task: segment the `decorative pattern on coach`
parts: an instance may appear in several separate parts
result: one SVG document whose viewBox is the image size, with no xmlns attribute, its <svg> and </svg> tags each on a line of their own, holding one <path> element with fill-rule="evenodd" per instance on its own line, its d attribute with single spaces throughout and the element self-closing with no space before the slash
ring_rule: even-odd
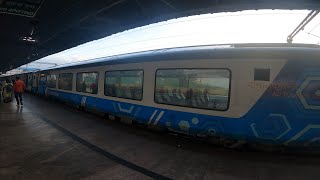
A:
<svg viewBox="0 0 320 180">
<path fill-rule="evenodd" d="M 289 60 L 272 84 L 250 112 L 248 114 L 248 118 L 253 120 L 250 125 L 253 135 L 260 141 L 278 144 L 283 144 L 289 146 L 320 146 L 320 63 L 314 60 Z"/>
<path fill-rule="evenodd" d="M 304 54 L 309 54 L 305 49 L 276 48 L 272 49 L 233 49 L 221 50 L 188 48 L 183 50 L 165 51 L 163 56 L 150 53 L 145 56 L 138 54 L 127 63 L 124 58 L 122 63 L 116 64 L 117 60 L 111 61 L 110 67 L 107 60 L 94 65 L 81 64 L 77 67 L 67 67 L 50 71 L 48 77 L 48 94 L 64 101 L 68 101 L 76 106 L 100 111 L 115 116 L 127 118 L 151 126 L 160 126 L 176 131 L 191 135 L 206 136 L 214 136 L 246 142 L 259 142 L 274 145 L 299 146 L 307 146 L 314 147 L 320 145 L 320 62 L 315 59 L 315 55 L 305 59 L 301 54 L 298 58 L 289 53 Z M 255 51 L 254 57 L 249 53 Z M 174 59 L 160 59 L 170 57 Z"/>
</svg>

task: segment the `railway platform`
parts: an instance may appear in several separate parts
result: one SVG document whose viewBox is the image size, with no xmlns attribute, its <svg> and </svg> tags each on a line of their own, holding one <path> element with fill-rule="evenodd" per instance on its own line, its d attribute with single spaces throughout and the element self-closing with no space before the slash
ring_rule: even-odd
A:
<svg viewBox="0 0 320 180">
<path fill-rule="evenodd" d="M 144 128 L 124 124 L 104 118 L 94 114 L 77 110 L 58 102 L 53 102 L 46 99 L 24 93 L 24 107 L 17 107 L 14 101 L 9 104 L 0 103 L 0 179 L 261 179 L 317 179 L 320 167 L 320 157 L 316 156 L 255 152 L 243 152 L 227 149 L 164 133 L 155 132 Z"/>
</svg>

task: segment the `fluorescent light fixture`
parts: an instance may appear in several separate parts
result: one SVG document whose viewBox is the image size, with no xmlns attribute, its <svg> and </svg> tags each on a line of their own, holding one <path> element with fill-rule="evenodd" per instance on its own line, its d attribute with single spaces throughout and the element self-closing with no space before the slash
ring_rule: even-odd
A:
<svg viewBox="0 0 320 180">
<path fill-rule="evenodd" d="M 37 39 L 31 36 L 25 36 L 19 39 L 23 40 L 21 41 L 31 42 L 34 43 L 32 42 L 37 42 Z"/>
</svg>

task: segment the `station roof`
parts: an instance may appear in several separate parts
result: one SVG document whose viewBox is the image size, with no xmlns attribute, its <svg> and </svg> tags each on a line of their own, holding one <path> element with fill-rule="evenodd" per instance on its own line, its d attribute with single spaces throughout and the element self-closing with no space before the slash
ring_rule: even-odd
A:
<svg viewBox="0 0 320 180">
<path fill-rule="evenodd" d="M 1 42 L 0 55 L 0 72 L 15 68 L 27 63 L 72 47 L 116 33 L 137 27 L 175 18 L 206 13 L 227 12 L 255 9 L 301 9 L 316 10 L 320 9 L 320 2 L 316 0 L 243 0 L 151 0 L 97 0 L 93 1 L 85 0 L 72 0 L 68 1 L 62 0 L 0 0 L 0 14 L 1 32 L 0 36 Z M 26 41 L 29 37 L 31 33 L 35 42 Z M 29 8 L 30 12 L 25 9 L 20 9 L 18 7 Z"/>
</svg>

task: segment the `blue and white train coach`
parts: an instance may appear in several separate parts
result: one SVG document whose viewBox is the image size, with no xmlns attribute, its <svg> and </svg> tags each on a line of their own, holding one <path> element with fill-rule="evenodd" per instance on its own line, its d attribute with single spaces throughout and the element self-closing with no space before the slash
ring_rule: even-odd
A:
<svg viewBox="0 0 320 180">
<path fill-rule="evenodd" d="M 246 142 L 257 142 L 275 145 L 315 147 L 320 144 L 320 49 L 316 46 L 302 45 L 298 46 L 276 45 L 234 45 L 224 47 L 206 46 L 166 49 L 136 53 L 97 59 L 86 63 L 82 63 L 46 70 L 46 94 L 73 104 L 120 117 L 124 117 L 145 125 L 165 127 L 170 130 L 197 136 L 210 136 L 226 138 Z"/>
</svg>

